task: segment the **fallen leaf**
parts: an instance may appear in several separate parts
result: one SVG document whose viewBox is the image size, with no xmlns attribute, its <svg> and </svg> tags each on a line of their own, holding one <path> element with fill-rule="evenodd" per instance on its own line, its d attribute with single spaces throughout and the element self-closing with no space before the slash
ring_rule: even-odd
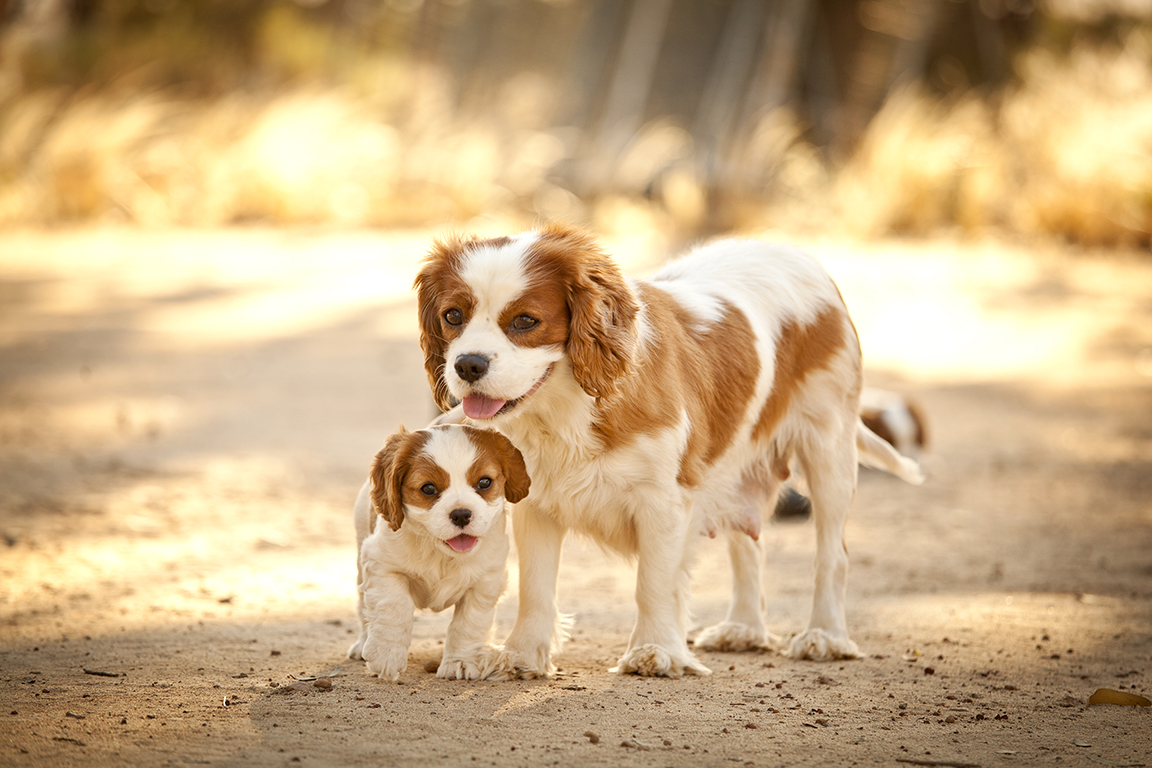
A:
<svg viewBox="0 0 1152 768">
<path fill-rule="evenodd" d="M 329 673 L 317 675 L 293 675 L 294 679 L 301 682 L 312 682 L 323 679 L 337 677 L 342 675 L 342 667 L 339 666 Z"/>
<path fill-rule="evenodd" d="M 1152 706 L 1152 702 L 1146 697 L 1131 693 L 1118 691 L 1111 689 L 1101 688 L 1089 697 L 1089 705 L 1108 704 L 1114 704 L 1124 706 L 1141 706 L 1145 707 Z"/>
</svg>

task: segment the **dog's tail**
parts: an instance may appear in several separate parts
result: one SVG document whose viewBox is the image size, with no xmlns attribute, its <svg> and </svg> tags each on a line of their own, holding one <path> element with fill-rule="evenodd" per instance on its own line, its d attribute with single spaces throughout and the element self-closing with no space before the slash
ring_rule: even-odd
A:
<svg viewBox="0 0 1152 768">
<path fill-rule="evenodd" d="M 858 419 L 856 433 L 859 463 L 865 466 L 884 470 L 913 485 L 921 485 L 925 478 L 918 463 L 912 459 L 901 455 L 887 442 L 877 435 Z"/>
</svg>

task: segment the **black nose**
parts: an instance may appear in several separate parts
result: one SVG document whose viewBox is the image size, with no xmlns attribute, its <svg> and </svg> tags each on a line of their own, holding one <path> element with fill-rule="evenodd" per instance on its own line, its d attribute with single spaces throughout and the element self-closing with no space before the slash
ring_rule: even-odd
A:
<svg viewBox="0 0 1152 768">
<path fill-rule="evenodd" d="M 467 526 L 471 520 L 472 516 L 472 512 L 467 509 L 454 509 L 449 515 L 451 522 L 458 527 L 463 528 Z"/>
<path fill-rule="evenodd" d="M 477 381 L 483 377 L 488 370 L 489 364 L 489 359 L 484 356 L 476 354 L 465 354 L 459 356 L 455 362 L 454 368 L 460 378 L 467 382 L 472 383 Z"/>
</svg>

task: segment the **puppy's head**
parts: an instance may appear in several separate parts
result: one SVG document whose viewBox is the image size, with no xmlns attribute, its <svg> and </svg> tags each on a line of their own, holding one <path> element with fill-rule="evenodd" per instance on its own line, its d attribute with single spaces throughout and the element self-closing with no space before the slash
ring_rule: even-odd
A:
<svg viewBox="0 0 1152 768">
<path fill-rule="evenodd" d="M 585 233 L 562 225 L 550 225 L 537 232 L 493 240 L 452 238 L 435 242 L 416 280 L 425 368 L 438 404 L 447 411 L 454 400 L 463 402 L 465 414 L 472 419 L 488 419 L 509 414 L 543 387 L 560 364 L 592 398 L 611 397 L 632 365 L 637 342 L 636 319 L 639 309 L 637 299 L 615 265 Z"/>
<path fill-rule="evenodd" d="M 446 551 L 465 553 L 474 550 L 502 510 L 505 501 L 518 502 L 528 494 L 530 482 L 521 453 L 501 434 L 468 426 L 444 425 L 414 432 L 402 429 L 388 438 L 384 447 L 376 456 L 371 470 L 372 502 L 376 511 L 395 531 L 406 523 L 439 542 Z"/>
</svg>

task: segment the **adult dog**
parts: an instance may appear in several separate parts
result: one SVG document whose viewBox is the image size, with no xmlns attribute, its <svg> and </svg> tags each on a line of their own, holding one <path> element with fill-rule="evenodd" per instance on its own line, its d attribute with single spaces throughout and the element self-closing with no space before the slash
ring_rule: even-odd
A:
<svg viewBox="0 0 1152 768">
<path fill-rule="evenodd" d="M 818 659 L 853 658 L 859 653 L 847 630 L 844 605 L 848 559 L 843 541 L 844 522 L 856 488 L 858 459 L 917 483 L 920 470 L 863 426 L 857 415 L 862 378 L 859 342 L 837 288 L 816 261 L 798 249 L 745 240 L 725 240 L 700 248 L 644 281 L 629 281 L 591 238 L 577 229 L 555 223 L 521 235 L 489 240 L 450 238 L 435 242 L 415 281 L 426 370 L 437 402 L 445 411 L 459 401 L 468 419 L 499 429 L 522 451 L 533 483 L 532 494 L 512 514 L 520 562 L 518 618 L 504 646 L 510 663 L 523 678 L 549 674 L 564 632 L 555 597 L 562 540 L 570 529 L 637 560 L 637 622 L 615 672 L 648 675 L 710 674 L 687 646 L 690 559 L 699 534 L 727 533 L 735 588 L 728 618 L 697 637 L 699 647 L 734 650 L 772 645 L 762 614 L 759 535 L 761 514 L 796 461 L 811 490 L 817 533 L 815 592 L 810 624 L 786 648 L 791 657 Z"/>
</svg>

